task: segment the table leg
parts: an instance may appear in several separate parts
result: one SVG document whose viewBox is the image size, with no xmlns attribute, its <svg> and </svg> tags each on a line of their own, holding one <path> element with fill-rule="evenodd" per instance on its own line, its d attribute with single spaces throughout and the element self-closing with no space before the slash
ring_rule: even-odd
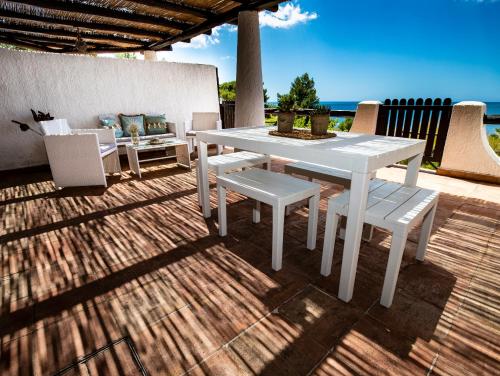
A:
<svg viewBox="0 0 500 376">
<path fill-rule="evenodd" d="M 409 159 L 405 179 L 404 185 L 413 187 L 416 186 L 419 172 L 423 157 L 423 153 L 421 153 Z"/>
<path fill-rule="evenodd" d="M 191 169 L 190 155 L 188 146 L 189 145 L 186 144 L 182 145 L 176 145 L 175 147 L 176 153 L 177 165 L 184 168 Z"/>
<path fill-rule="evenodd" d="M 130 169 L 140 178 L 141 178 L 141 174 L 139 161 L 138 156 L 138 151 L 132 148 L 127 147 L 127 155 Z"/>
<path fill-rule="evenodd" d="M 207 143 L 202 141 L 198 142 L 198 167 L 196 172 L 200 174 L 199 178 L 201 195 L 201 203 L 203 214 L 205 218 L 210 218 L 211 216 L 210 202 L 209 191 L 208 166 L 208 158 Z"/>
<path fill-rule="evenodd" d="M 339 298 L 346 302 L 350 301 L 352 298 L 360 246 L 367 200 L 370 178 L 369 174 L 365 174 L 353 172 L 350 191 L 350 196 L 343 256 L 341 271 L 339 291 Z"/>
</svg>

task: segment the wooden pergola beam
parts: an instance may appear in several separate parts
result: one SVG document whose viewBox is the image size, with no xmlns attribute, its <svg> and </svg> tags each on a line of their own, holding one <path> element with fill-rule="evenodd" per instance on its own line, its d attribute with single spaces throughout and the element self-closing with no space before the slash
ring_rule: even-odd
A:
<svg viewBox="0 0 500 376">
<path fill-rule="evenodd" d="M 192 38 L 226 22 L 237 19 L 239 12 L 247 10 L 262 10 L 272 8 L 284 1 L 282 0 L 255 0 L 243 3 L 227 12 L 218 15 L 209 19 L 201 24 L 195 25 L 177 35 L 168 38 L 163 41 L 152 43 L 149 47 L 154 50 L 188 39 Z"/>
<path fill-rule="evenodd" d="M 0 9 L 0 17 L 23 20 L 24 21 L 34 21 L 50 25 L 62 25 L 71 26 L 77 28 L 83 28 L 98 31 L 106 31 L 128 35 L 132 35 L 159 38 L 167 38 L 171 36 L 169 33 L 150 30 L 127 26 L 123 26 L 103 23 L 89 22 L 46 16 L 42 16 L 31 14 L 2 9 Z"/>
<path fill-rule="evenodd" d="M 136 39 L 130 38 L 126 38 L 121 36 L 97 34 L 91 34 L 84 32 L 76 32 L 63 29 L 45 28 L 19 24 L 4 23 L 0 22 L 0 29 L 4 29 L 20 31 L 32 33 L 51 35 L 66 37 L 76 38 L 79 36 L 84 40 L 94 40 L 115 41 L 123 43 L 144 45 L 144 41 Z"/>
<path fill-rule="evenodd" d="M 72 2 L 65 0 L 8 0 L 12 2 L 31 5 L 41 8 L 82 14 L 105 17 L 132 22 L 149 24 L 157 26 L 162 26 L 182 31 L 189 27 L 190 24 L 168 19 L 167 18 L 137 13 L 126 12 L 122 10 L 106 8 L 98 6 L 87 4 Z"/>
<path fill-rule="evenodd" d="M 70 39 L 52 38 L 47 36 L 31 35 L 0 29 L 0 34 L 11 38 L 12 39 L 16 39 L 25 41 L 46 42 L 50 44 L 60 45 L 63 46 L 74 47 L 77 39 Z M 105 46 L 110 44 L 105 43 L 95 42 L 84 42 L 88 45 L 101 45 Z M 114 44 L 110 46 L 116 47 Z"/>
<path fill-rule="evenodd" d="M 130 2 L 148 6 L 157 8 L 173 12 L 181 13 L 198 17 L 198 18 L 207 19 L 216 15 L 217 14 L 209 10 L 204 9 L 197 7 L 190 6 L 179 3 L 175 3 L 170 1 L 156 0 L 127 0 Z"/>
</svg>

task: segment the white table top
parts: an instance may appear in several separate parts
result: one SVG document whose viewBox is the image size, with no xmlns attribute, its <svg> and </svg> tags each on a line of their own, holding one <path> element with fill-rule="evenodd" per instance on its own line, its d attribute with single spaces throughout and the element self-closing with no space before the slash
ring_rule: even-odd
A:
<svg viewBox="0 0 500 376">
<path fill-rule="evenodd" d="M 412 157 L 424 152 L 425 148 L 425 140 L 419 140 L 404 138 L 379 136 L 344 132 L 336 132 L 338 137 L 319 140 L 304 140 L 268 135 L 269 129 L 274 131 L 275 127 L 252 127 L 196 132 L 198 141 L 234 147 L 260 153 L 279 156 L 361 173 L 368 173 L 389 165 Z"/>
<path fill-rule="evenodd" d="M 186 145 L 187 143 L 186 141 L 178 139 L 172 138 L 170 139 L 164 140 L 162 143 L 158 144 L 149 144 L 149 141 L 140 141 L 138 145 L 134 145 L 133 143 L 127 143 L 125 147 L 130 148 L 136 150 L 148 150 L 161 149 L 178 145 Z"/>
</svg>

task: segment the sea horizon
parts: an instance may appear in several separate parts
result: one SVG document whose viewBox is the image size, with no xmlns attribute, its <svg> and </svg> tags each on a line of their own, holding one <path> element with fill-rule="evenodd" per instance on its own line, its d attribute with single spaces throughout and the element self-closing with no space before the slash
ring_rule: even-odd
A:
<svg viewBox="0 0 500 376">
<path fill-rule="evenodd" d="M 357 106 L 360 101 L 320 101 L 321 105 L 327 106 L 334 110 L 356 110 Z M 500 115 L 500 101 L 485 101 L 486 107 L 486 114 L 491 115 Z M 496 133 L 496 129 L 500 127 L 500 125 L 490 124 L 485 125 L 487 135 Z M 277 102 L 267 102 L 272 105 L 277 105 Z M 457 101 L 452 103 L 458 103 Z"/>
</svg>

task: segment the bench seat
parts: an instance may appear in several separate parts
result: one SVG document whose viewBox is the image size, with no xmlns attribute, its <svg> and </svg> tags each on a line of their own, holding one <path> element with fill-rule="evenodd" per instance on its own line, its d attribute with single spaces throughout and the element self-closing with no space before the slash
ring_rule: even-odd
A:
<svg viewBox="0 0 500 376">
<path fill-rule="evenodd" d="M 273 270 L 280 270 L 282 266 L 282 256 L 285 209 L 286 205 L 305 199 L 309 199 L 309 211 L 308 226 L 307 249 L 315 249 L 318 217 L 320 190 L 320 185 L 280 173 L 256 168 L 217 176 L 218 202 L 219 232 L 220 236 L 227 236 L 226 189 L 234 191 L 256 200 L 253 212 L 253 221 L 256 223 L 260 222 L 260 201 L 273 206 L 272 265 Z"/>
<path fill-rule="evenodd" d="M 410 187 L 397 183 L 374 179 L 370 182 L 364 222 L 368 224 L 386 229 L 392 232 L 392 240 L 382 293 L 381 304 L 386 307 L 391 306 L 399 272 L 402 257 L 405 247 L 409 231 L 423 221 L 417 248 L 416 258 L 420 261 L 424 260 L 425 255 L 439 196 L 438 192 L 417 187 Z M 339 196 L 329 198 L 321 270 L 321 275 L 328 276 L 331 272 L 337 225 L 341 216 L 347 216 L 349 208 L 350 191 L 346 190 Z M 348 269 L 343 264 L 341 275 L 341 286 L 346 286 L 350 283 L 354 284 L 354 277 L 350 276 Z M 357 265 L 357 254 L 343 254 L 343 263 L 355 259 L 354 265 Z M 339 296 L 347 296 L 346 291 L 339 291 Z"/>
</svg>

